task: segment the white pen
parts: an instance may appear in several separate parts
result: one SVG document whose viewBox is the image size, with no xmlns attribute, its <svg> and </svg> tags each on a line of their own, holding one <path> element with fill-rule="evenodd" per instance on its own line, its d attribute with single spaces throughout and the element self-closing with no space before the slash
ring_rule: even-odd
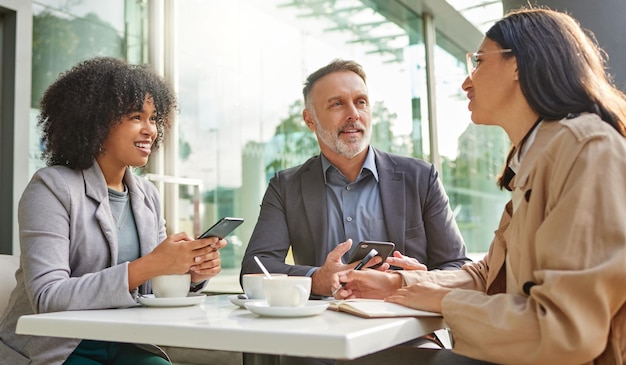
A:
<svg viewBox="0 0 626 365">
<path fill-rule="evenodd" d="M 371 249 L 369 253 L 355 266 L 354 270 L 359 270 L 373 258 L 377 255 L 378 255 L 378 253 L 376 249 Z M 341 289 L 345 286 L 345 283 L 340 283 L 340 286 L 333 290 L 332 295 L 333 296 Z"/>
</svg>

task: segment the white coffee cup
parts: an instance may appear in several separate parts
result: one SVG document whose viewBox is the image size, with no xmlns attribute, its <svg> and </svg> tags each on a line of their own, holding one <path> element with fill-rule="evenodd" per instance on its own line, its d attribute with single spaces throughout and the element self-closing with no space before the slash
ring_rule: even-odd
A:
<svg viewBox="0 0 626 365">
<path fill-rule="evenodd" d="M 153 295 L 158 298 L 186 297 L 189 292 L 191 280 L 191 274 L 172 274 L 170 275 L 163 275 L 157 276 L 151 279 Z"/>
<path fill-rule="evenodd" d="M 265 297 L 263 290 L 263 280 L 265 275 L 261 273 L 256 274 L 244 274 L 242 278 L 242 287 L 248 299 L 264 299 Z M 287 276 L 287 274 L 272 273 L 271 276 L 274 277 Z"/>
<path fill-rule="evenodd" d="M 285 276 L 283 277 L 263 278 L 263 287 L 266 301 L 270 307 L 300 307 L 305 305 L 308 301 L 311 289 L 311 278 L 304 276 Z"/>
</svg>

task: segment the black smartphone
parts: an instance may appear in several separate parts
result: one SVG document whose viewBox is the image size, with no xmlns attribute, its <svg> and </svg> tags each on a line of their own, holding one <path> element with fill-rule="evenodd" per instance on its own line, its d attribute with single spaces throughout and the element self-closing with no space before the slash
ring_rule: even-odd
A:
<svg viewBox="0 0 626 365">
<path fill-rule="evenodd" d="M 241 224 L 244 222 L 243 218 L 229 217 L 223 217 L 216 223 L 211 227 L 199 236 L 198 238 L 217 237 L 221 239 L 225 237 Z"/>
<path fill-rule="evenodd" d="M 372 249 L 376 249 L 378 255 L 383 259 L 380 263 L 369 267 L 374 268 L 380 266 L 393 251 L 395 247 L 395 244 L 391 242 L 373 241 L 361 241 L 358 245 L 350 257 L 349 263 L 351 263 L 362 260 Z"/>
</svg>

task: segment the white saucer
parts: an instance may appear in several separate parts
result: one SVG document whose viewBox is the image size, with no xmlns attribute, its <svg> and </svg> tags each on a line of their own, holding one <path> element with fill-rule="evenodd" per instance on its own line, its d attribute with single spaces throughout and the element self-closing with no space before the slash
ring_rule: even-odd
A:
<svg viewBox="0 0 626 365">
<path fill-rule="evenodd" d="M 245 307 L 252 312 L 263 316 L 276 317 L 301 317 L 317 315 L 325 311 L 329 304 L 328 302 L 318 301 L 308 301 L 304 306 L 298 307 L 270 307 L 265 300 L 255 301 L 244 303 Z"/>
<path fill-rule="evenodd" d="M 256 301 L 263 301 L 263 299 L 243 299 L 238 297 L 238 295 L 231 295 L 227 297 L 231 303 L 245 309 L 245 303 L 248 303 Z"/>
<path fill-rule="evenodd" d="M 203 294 L 191 294 L 186 297 L 162 298 L 157 298 L 152 295 L 148 295 L 138 296 L 138 302 L 146 306 L 161 307 L 169 307 L 188 306 L 200 304 L 205 298 L 207 296 Z"/>
</svg>

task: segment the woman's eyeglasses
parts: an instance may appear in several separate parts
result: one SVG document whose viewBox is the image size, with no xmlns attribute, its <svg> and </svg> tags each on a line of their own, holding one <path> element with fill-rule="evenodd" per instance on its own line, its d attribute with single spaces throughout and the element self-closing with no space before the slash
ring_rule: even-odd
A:
<svg viewBox="0 0 626 365">
<path fill-rule="evenodd" d="M 500 50 L 486 51 L 484 52 L 466 53 L 466 61 L 468 74 L 471 79 L 473 73 L 476 69 L 480 61 L 479 57 L 487 54 L 496 53 L 507 53 L 512 52 L 512 49 L 498 49 Z"/>
</svg>

